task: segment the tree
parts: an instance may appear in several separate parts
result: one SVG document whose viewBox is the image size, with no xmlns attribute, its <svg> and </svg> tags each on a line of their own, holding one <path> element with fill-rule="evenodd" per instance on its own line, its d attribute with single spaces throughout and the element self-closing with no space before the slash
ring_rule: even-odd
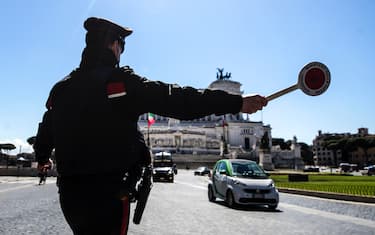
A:
<svg viewBox="0 0 375 235">
<path fill-rule="evenodd" d="M 29 137 L 27 140 L 27 141 L 30 145 L 34 145 L 36 140 L 36 136 L 31 136 L 33 137 Z"/>
<path fill-rule="evenodd" d="M 342 138 L 344 139 L 340 140 L 342 147 L 343 145 L 342 154 L 342 158 L 344 162 L 353 162 L 353 159 L 350 158 L 350 153 L 356 150 L 357 149 L 357 145 L 356 145 L 353 140 L 355 139 L 351 138 L 347 137 L 348 138 Z"/>
<path fill-rule="evenodd" d="M 339 149 L 340 151 L 342 146 L 339 143 L 339 139 L 333 138 L 335 139 L 329 139 L 324 141 L 323 143 L 323 147 L 328 149 L 332 151 L 333 151 L 333 157 L 334 155 L 333 162 L 331 164 L 335 166 L 338 166 L 337 152 Z"/>
<path fill-rule="evenodd" d="M 365 159 L 365 163 L 367 166 L 370 162 L 369 163 L 368 150 L 370 148 L 375 147 L 375 138 L 373 137 L 355 137 L 353 141 L 354 143 L 357 147 L 362 149 L 364 153 Z"/>
<path fill-rule="evenodd" d="M 313 153 L 310 146 L 305 143 L 301 142 L 299 143 L 298 143 L 301 147 L 301 157 L 306 165 L 314 165 L 313 157 Z"/>
<path fill-rule="evenodd" d="M 269 141 L 268 133 L 269 132 L 265 131 L 263 137 L 261 139 L 260 149 L 262 149 L 266 151 L 269 151 L 270 150 Z"/>
<path fill-rule="evenodd" d="M 8 151 L 11 150 L 12 150 L 16 148 L 13 144 L 9 143 L 5 143 L 7 144 L 0 144 L 0 151 L 1 153 L 3 149 Z M 9 156 L 10 155 L 6 154 L 6 168 L 8 168 Z"/>
<path fill-rule="evenodd" d="M 333 151 L 334 157 L 334 163 L 337 167 L 337 151 L 341 149 L 342 155 L 342 160 L 345 162 L 353 162 L 353 159 L 349 159 L 350 153 L 359 149 L 362 149 L 364 153 L 365 159 L 365 160 L 364 164 L 368 165 L 370 163 L 368 157 L 368 149 L 375 147 L 375 138 L 371 136 L 363 137 L 343 137 L 331 136 L 333 137 L 328 137 L 324 140 L 322 145 L 323 147 Z"/>
<path fill-rule="evenodd" d="M 291 140 L 290 142 L 289 140 L 287 144 L 283 138 L 272 138 L 272 145 L 274 146 L 279 145 L 281 150 L 290 150 Z"/>
</svg>

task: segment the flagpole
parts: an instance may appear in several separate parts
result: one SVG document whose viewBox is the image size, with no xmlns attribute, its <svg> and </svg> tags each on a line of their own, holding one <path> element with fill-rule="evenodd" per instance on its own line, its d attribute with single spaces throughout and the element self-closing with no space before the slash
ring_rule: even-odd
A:
<svg viewBox="0 0 375 235">
<path fill-rule="evenodd" d="M 147 144 L 149 148 L 150 146 L 150 142 L 149 133 L 150 125 L 148 125 L 147 132 Z"/>
</svg>

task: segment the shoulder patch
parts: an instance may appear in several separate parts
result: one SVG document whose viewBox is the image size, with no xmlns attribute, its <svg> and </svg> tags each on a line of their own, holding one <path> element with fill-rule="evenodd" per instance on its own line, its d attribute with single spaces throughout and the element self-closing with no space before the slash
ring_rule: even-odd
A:
<svg viewBox="0 0 375 235">
<path fill-rule="evenodd" d="M 110 98 L 114 98 L 123 96 L 127 94 L 126 91 L 124 82 L 109 82 L 107 85 L 107 97 Z"/>
</svg>

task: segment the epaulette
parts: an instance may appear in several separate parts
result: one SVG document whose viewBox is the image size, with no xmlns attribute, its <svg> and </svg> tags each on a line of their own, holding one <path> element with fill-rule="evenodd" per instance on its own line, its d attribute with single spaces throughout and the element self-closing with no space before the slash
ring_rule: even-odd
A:
<svg viewBox="0 0 375 235">
<path fill-rule="evenodd" d="M 48 110 L 51 110 L 53 105 L 52 99 L 53 93 L 56 88 L 57 87 L 61 85 L 65 82 L 72 78 L 72 74 L 78 71 L 76 70 L 75 70 L 70 73 L 70 74 L 66 76 L 54 85 L 54 86 L 50 92 L 49 96 L 45 105 Z"/>
<path fill-rule="evenodd" d="M 124 66 L 120 68 L 123 72 L 128 73 L 134 73 L 134 70 L 129 66 Z"/>
<path fill-rule="evenodd" d="M 69 80 L 70 78 L 71 80 L 72 75 L 71 77 L 71 74 L 70 74 L 66 76 L 61 80 L 59 81 L 62 82 Z"/>
</svg>

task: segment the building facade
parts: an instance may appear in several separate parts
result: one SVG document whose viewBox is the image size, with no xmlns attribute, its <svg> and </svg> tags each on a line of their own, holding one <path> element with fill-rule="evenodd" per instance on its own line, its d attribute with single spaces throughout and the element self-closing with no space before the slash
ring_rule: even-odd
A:
<svg viewBox="0 0 375 235">
<path fill-rule="evenodd" d="M 182 121 L 161 116 L 154 115 L 155 123 L 148 129 L 148 114 L 142 115 L 138 121 L 140 128 L 149 142 L 152 152 L 164 151 L 168 151 L 172 153 L 200 155 L 205 155 L 209 154 L 235 158 L 240 157 L 259 161 L 259 151 L 262 140 L 267 139 L 268 148 L 272 149 L 272 138 L 270 125 L 264 125 L 262 121 L 251 121 L 248 116 L 238 112 L 237 114 L 228 114 L 219 116 L 213 115 L 190 121 Z M 224 78 L 218 75 L 216 80 L 209 85 L 208 89 L 217 89 L 226 91 L 235 94 L 242 95 L 240 82 L 229 80 L 228 74 Z M 269 168 L 273 168 L 272 163 Z"/>
<path fill-rule="evenodd" d="M 266 130 L 269 134 L 269 142 L 271 147 L 271 128 L 269 125 L 265 126 L 262 122 L 258 122 L 250 121 L 249 118 L 241 113 L 235 114 L 227 114 L 219 116 L 213 115 L 207 116 L 199 119 L 188 121 L 182 121 L 157 115 L 154 115 L 155 123 L 148 130 L 147 114 L 142 115 L 139 120 L 139 125 L 145 136 L 149 139 L 152 150 L 157 151 L 162 149 L 173 152 L 191 153 L 198 154 L 202 153 L 215 154 L 222 154 L 228 148 L 241 149 L 249 152 L 257 148 L 260 142 L 260 139 L 264 134 Z M 219 79 L 209 84 L 208 89 L 217 89 L 224 90 L 231 93 L 241 95 L 242 93 L 240 89 L 241 85 L 239 82 L 229 80 Z"/>
<path fill-rule="evenodd" d="M 239 113 L 235 114 L 228 114 L 219 116 L 213 115 L 190 121 L 183 121 L 156 115 L 154 115 L 155 123 L 148 129 L 148 114 L 142 115 L 139 119 L 139 126 L 148 141 L 153 152 L 166 151 L 173 153 L 199 155 L 221 155 L 222 157 L 237 158 L 247 158 L 258 162 L 267 170 L 272 170 L 277 166 L 286 166 L 292 168 L 296 167 L 301 168 L 301 156 L 299 147 L 296 143 L 294 150 L 281 152 L 272 150 L 272 129 L 270 125 L 264 125 L 262 121 L 251 121 L 248 115 Z M 229 80 L 231 74 L 222 75 L 222 69 L 217 75 L 217 79 L 208 86 L 208 89 L 217 89 L 226 91 L 235 94 L 242 95 L 241 86 L 239 82 Z M 264 148 L 272 151 L 263 152 Z"/>
<path fill-rule="evenodd" d="M 313 141 L 313 148 L 312 148 L 314 156 L 314 164 L 320 166 L 337 166 L 341 163 L 346 162 L 356 164 L 360 166 L 365 166 L 370 163 L 375 164 L 375 147 L 371 147 L 366 150 L 360 147 L 356 148 L 356 150 L 350 152 L 346 158 L 343 157 L 343 153 L 341 149 L 333 150 L 328 149 L 324 145 L 325 140 L 330 138 L 333 139 L 348 138 L 348 139 L 352 138 L 361 137 L 374 138 L 375 142 L 375 135 L 370 135 L 367 128 L 359 128 L 357 133 L 353 134 L 349 133 L 322 133 L 322 131 L 318 131 L 318 134 Z"/>
</svg>

